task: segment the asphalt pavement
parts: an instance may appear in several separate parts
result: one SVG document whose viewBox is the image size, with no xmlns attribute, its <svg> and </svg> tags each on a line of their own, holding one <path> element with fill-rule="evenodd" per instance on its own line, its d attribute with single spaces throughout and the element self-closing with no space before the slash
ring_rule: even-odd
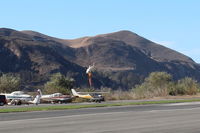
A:
<svg viewBox="0 0 200 133">
<path fill-rule="evenodd" d="M 36 133 L 71 133 L 69 132 L 78 133 L 200 133 L 200 102 L 194 102 L 192 103 L 165 104 L 149 105 L 126 106 L 116 107 L 107 107 L 97 108 L 77 109 L 69 110 L 53 111 L 33 112 L 11 113 L 0 113 L 0 133 Z"/>
</svg>

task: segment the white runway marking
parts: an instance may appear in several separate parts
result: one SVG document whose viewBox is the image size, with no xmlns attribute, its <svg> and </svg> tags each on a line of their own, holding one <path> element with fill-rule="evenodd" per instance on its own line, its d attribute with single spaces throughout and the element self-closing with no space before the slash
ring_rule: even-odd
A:
<svg viewBox="0 0 200 133">
<path fill-rule="evenodd" d="M 189 105 L 198 105 L 199 104 L 200 106 L 200 102 L 188 102 L 184 103 L 178 103 L 166 104 L 162 106 L 176 106 Z"/>
<path fill-rule="evenodd" d="M 148 112 L 153 112 L 151 113 L 160 112 L 165 112 L 178 111 L 186 111 L 195 110 L 199 110 L 200 108 L 199 106 L 198 108 L 194 108 L 182 109 L 173 109 L 159 110 L 155 110 L 145 111 Z"/>
</svg>

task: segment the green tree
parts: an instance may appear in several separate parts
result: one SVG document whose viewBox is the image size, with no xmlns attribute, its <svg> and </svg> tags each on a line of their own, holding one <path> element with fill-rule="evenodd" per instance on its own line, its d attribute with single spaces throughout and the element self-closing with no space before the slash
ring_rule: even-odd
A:
<svg viewBox="0 0 200 133">
<path fill-rule="evenodd" d="M 0 92 L 5 92 L 9 93 L 13 91 L 19 90 L 21 84 L 20 79 L 20 77 L 19 76 L 15 76 L 11 74 L 4 74 L 0 76 Z"/>
<path fill-rule="evenodd" d="M 158 96 L 167 96 L 168 94 L 168 88 L 171 83 L 172 79 L 172 76 L 169 74 L 165 72 L 153 72 L 146 78 L 145 79 L 144 83 L 143 83 L 140 85 L 138 85 L 133 89 L 138 97 L 140 98 L 144 98 Z"/>
<path fill-rule="evenodd" d="M 193 78 L 186 77 L 184 78 L 179 80 L 170 87 L 169 92 L 170 95 L 192 95 L 197 94 L 197 93 L 199 89 L 199 85 L 196 80 L 191 79 Z"/>
<path fill-rule="evenodd" d="M 168 83 L 172 81 L 172 76 L 169 74 L 165 72 L 152 72 L 149 76 L 149 77 L 145 79 L 145 82 L 147 82 L 151 84 L 153 86 L 157 88 L 162 88 L 167 85 L 168 85 Z"/>
<path fill-rule="evenodd" d="M 53 74 L 50 79 L 51 80 L 47 82 L 44 86 L 44 92 L 48 93 L 48 94 L 53 93 L 60 92 L 58 93 L 66 94 L 70 93 L 71 89 L 72 88 L 74 83 L 74 79 L 67 77 L 66 77 L 63 75 L 59 73 L 55 73 L 57 74 Z"/>
</svg>

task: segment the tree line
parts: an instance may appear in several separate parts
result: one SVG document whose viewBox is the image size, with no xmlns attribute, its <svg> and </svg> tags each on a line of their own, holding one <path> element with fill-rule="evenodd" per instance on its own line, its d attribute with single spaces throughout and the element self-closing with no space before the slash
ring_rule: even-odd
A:
<svg viewBox="0 0 200 133">
<path fill-rule="evenodd" d="M 142 84 L 138 85 L 132 89 L 137 97 L 140 98 L 146 98 L 163 96 L 172 95 L 172 96 L 179 95 L 193 95 L 197 94 L 200 89 L 200 87 L 199 83 L 195 80 L 189 77 L 186 77 L 181 79 L 177 81 L 173 81 L 173 76 L 165 72 L 152 72 L 144 81 Z"/>
<path fill-rule="evenodd" d="M 200 87 L 199 83 L 195 80 L 189 77 L 186 77 L 182 79 L 175 81 L 173 79 L 172 75 L 169 74 L 165 72 L 152 72 L 144 81 L 141 85 L 137 85 L 131 89 L 129 94 L 133 94 L 135 98 L 145 98 L 156 97 L 172 95 L 194 95 L 198 93 L 200 89 Z M 51 74 L 50 80 L 45 83 L 43 89 L 41 90 L 45 93 L 49 94 L 59 92 L 65 94 L 69 94 L 75 83 L 74 79 L 67 76 L 65 76 L 60 73 L 56 73 L 52 75 Z M 0 77 L 0 92 L 5 93 L 9 93 L 13 91 L 19 90 L 23 89 L 21 87 L 21 81 L 20 76 L 11 74 L 1 74 Z M 122 94 L 122 92 L 119 93 Z"/>
<path fill-rule="evenodd" d="M 74 84 L 74 79 L 63 75 L 60 73 L 56 73 L 52 75 L 49 81 L 44 84 L 44 88 L 41 90 L 45 93 L 49 94 L 59 92 L 63 94 L 69 94 Z M 0 93 L 10 93 L 14 91 L 17 91 L 22 89 L 21 86 L 21 79 L 19 75 L 10 74 L 10 73 L 8 74 L 1 74 L 0 77 Z"/>
</svg>

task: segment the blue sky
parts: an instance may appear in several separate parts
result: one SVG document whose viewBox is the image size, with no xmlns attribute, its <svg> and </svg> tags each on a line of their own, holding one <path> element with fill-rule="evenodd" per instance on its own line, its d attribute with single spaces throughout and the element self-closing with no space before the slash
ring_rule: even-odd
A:
<svg viewBox="0 0 200 133">
<path fill-rule="evenodd" d="M 52 36 L 60 38 L 71 39 L 86 36 L 90 36 L 122 30 L 129 30 L 138 34 L 148 39 L 161 44 L 178 51 L 190 57 L 195 61 L 200 63 L 200 0 L 0 0 L 1 7 L 0 10 L 0 27 L 4 27 L 19 30 L 33 30 Z"/>
</svg>

